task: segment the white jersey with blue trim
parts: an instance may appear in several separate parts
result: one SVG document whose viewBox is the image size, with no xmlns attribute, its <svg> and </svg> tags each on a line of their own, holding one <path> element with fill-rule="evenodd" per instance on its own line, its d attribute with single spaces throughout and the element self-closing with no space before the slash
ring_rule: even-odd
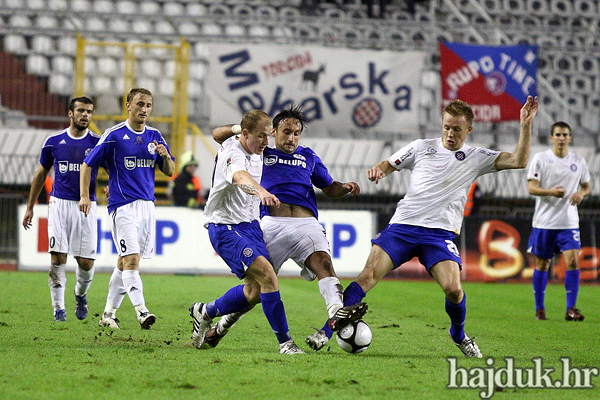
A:
<svg viewBox="0 0 600 400">
<path fill-rule="evenodd" d="M 532 224 L 533 228 L 544 229 L 579 229 L 578 207 L 570 204 L 569 198 L 579 190 L 581 184 L 590 183 L 590 172 L 584 158 L 570 151 L 564 158 L 557 157 L 550 148 L 543 152 L 537 153 L 532 157 L 527 174 L 527 180 L 539 180 L 539 187 L 545 189 L 561 186 L 565 189 L 565 194 L 561 199 L 553 196 L 535 196 L 535 210 Z"/>
<path fill-rule="evenodd" d="M 80 137 L 75 137 L 71 135 L 68 128 L 67 128 L 48 137 L 43 144 L 40 159 L 40 163 L 47 171 L 54 167 L 55 173 L 51 196 L 66 200 L 80 200 L 80 170 L 81 164 L 86 156 L 91 152 L 100 139 L 98 135 L 88 130 Z M 98 166 L 92 169 L 89 193 L 91 202 L 96 200 L 96 179 Z"/>
<path fill-rule="evenodd" d="M 132 202 L 136 200 L 143 200 L 154 201 L 155 177 L 155 165 L 162 169 L 164 160 L 156 151 L 155 141 L 168 147 L 166 142 L 160 132 L 154 128 L 145 126 L 143 131 L 137 132 L 129 125 L 127 120 L 105 131 L 97 145 L 84 160 L 89 166 L 93 167 L 106 162 L 108 167 L 110 194 L 108 200 L 108 209 L 110 213 L 118 207 Z"/>
<path fill-rule="evenodd" d="M 257 183 L 261 183 L 262 171 L 262 155 L 248 153 L 235 135 L 223 142 L 216 156 L 210 193 L 204 211 L 204 226 L 208 227 L 209 223 L 234 225 L 244 222 L 250 222 L 259 219 L 259 210 L 260 200 L 259 196 L 246 193 L 233 182 L 233 177 L 236 172 L 247 171 Z"/>
<path fill-rule="evenodd" d="M 404 224 L 429 228 L 436 228 L 459 233 L 462 225 L 464 208 L 470 187 L 479 176 L 496 171 L 494 164 L 500 152 L 483 148 L 474 147 L 464 144 L 459 150 L 453 151 L 447 149 L 443 146 L 441 138 L 435 139 L 419 139 L 402 148 L 388 158 L 388 162 L 397 170 L 408 169 L 412 171 L 408 190 L 403 199 L 398 202 L 395 213 L 389 223 Z"/>
</svg>

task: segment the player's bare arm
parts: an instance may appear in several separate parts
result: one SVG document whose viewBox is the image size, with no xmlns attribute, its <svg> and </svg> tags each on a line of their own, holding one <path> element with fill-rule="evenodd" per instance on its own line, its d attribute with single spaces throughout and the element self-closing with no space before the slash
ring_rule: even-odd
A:
<svg viewBox="0 0 600 400">
<path fill-rule="evenodd" d="M 227 126 L 218 127 L 213 129 L 212 132 L 213 139 L 218 143 L 221 144 L 226 140 L 232 136 L 236 134 L 232 129 L 235 125 L 225 125 Z"/>
<path fill-rule="evenodd" d="M 528 181 L 528 190 L 531 195 L 538 196 L 551 196 L 555 197 L 560 198 L 564 197 L 565 191 L 564 187 L 558 186 L 548 189 L 541 188 L 539 185 L 539 181 L 533 179 Z"/>
<path fill-rule="evenodd" d="M 165 145 L 164 144 L 160 144 L 154 139 L 154 143 L 156 147 L 156 151 L 158 155 L 162 157 L 164 161 L 161 170 L 164 174 L 170 177 L 174 175 L 175 169 L 175 164 L 170 155 Z"/>
<path fill-rule="evenodd" d="M 367 171 L 367 177 L 370 181 L 374 181 L 377 184 L 381 178 L 382 179 L 391 173 L 395 171 L 395 168 L 387 160 L 383 160 L 373 167 Z"/>
<path fill-rule="evenodd" d="M 280 203 L 279 199 L 274 195 L 269 192 L 257 183 L 247 171 L 236 171 L 233 176 L 233 182 L 242 190 L 246 193 L 259 196 L 263 205 L 268 206 L 274 206 L 279 207 Z"/>
<path fill-rule="evenodd" d="M 579 206 L 584 197 L 588 196 L 590 194 L 591 188 L 589 182 L 587 183 L 581 184 L 581 189 L 575 193 L 570 197 L 570 204 L 572 205 Z"/>
<path fill-rule="evenodd" d="M 80 195 L 79 210 L 87 216 L 91 209 L 91 202 L 89 194 L 89 191 L 91 179 L 92 169 L 87 163 L 83 162 L 81 165 L 80 176 Z"/>
<path fill-rule="evenodd" d="M 325 195 L 330 198 L 339 198 L 349 193 L 353 196 L 360 194 L 360 188 L 358 184 L 354 182 L 349 182 L 345 183 L 334 181 L 331 185 L 323 189 L 322 190 Z"/>
<path fill-rule="evenodd" d="M 506 169 L 521 169 L 526 167 L 528 162 L 531 139 L 532 124 L 539 107 L 538 97 L 528 96 L 527 100 L 521 109 L 520 114 L 520 133 L 518 142 L 514 153 L 501 152 L 498 156 L 495 162 L 495 166 L 498 171 Z"/>
<path fill-rule="evenodd" d="M 36 171 L 32 179 L 30 192 L 27 205 L 27 209 L 22 223 L 25 229 L 27 229 L 31 227 L 32 220 L 34 215 L 33 208 L 40 194 L 43 187 L 44 182 L 50 170 L 46 170 L 41 164 Z"/>
</svg>

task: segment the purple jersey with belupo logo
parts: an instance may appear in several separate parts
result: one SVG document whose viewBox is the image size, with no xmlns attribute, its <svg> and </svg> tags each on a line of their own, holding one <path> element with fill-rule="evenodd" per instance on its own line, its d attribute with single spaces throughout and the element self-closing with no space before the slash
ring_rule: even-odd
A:
<svg viewBox="0 0 600 400">
<path fill-rule="evenodd" d="M 81 137 L 77 138 L 70 135 L 69 128 L 65 129 L 50 136 L 46 139 L 43 145 L 40 158 L 40 163 L 47 171 L 54 167 L 55 173 L 51 196 L 66 200 L 80 200 L 80 168 L 85 157 L 89 154 L 101 138 L 89 130 Z M 90 200 L 96 201 L 96 185 L 97 165 L 92 171 L 90 186 Z"/>
<path fill-rule="evenodd" d="M 156 151 L 155 141 L 168 147 L 166 142 L 161 134 L 157 129 L 147 126 L 139 133 L 129 126 L 128 122 L 124 121 L 105 131 L 97 145 L 84 160 L 91 167 L 98 166 L 106 162 L 109 174 L 109 188 L 108 211 L 110 212 L 119 207 L 137 200 L 154 201 L 155 177 L 155 165 L 162 169 L 163 159 Z"/>
<path fill-rule="evenodd" d="M 311 148 L 299 145 L 293 154 L 285 153 L 275 148 L 266 147 L 263 154 L 263 174 L 260 184 L 268 191 L 278 197 L 280 201 L 288 204 L 299 205 L 310 209 L 318 219 L 317 201 L 313 185 L 321 189 L 328 187 L 333 183 L 333 179 L 319 157 Z M 261 204 L 261 217 L 269 215 L 268 208 Z"/>
</svg>

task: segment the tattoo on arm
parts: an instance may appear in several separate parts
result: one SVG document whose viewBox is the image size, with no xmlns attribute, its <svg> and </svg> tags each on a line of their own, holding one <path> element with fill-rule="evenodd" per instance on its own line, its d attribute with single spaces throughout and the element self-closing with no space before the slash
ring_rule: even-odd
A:
<svg viewBox="0 0 600 400">
<path fill-rule="evenodd" d="M 258 194 L 258 190 L 254 186 L 246 184 L 239 185 L 241 186 L 239 187 L 245 192 L 252 195 L 256 195 Z"/>
</svg>

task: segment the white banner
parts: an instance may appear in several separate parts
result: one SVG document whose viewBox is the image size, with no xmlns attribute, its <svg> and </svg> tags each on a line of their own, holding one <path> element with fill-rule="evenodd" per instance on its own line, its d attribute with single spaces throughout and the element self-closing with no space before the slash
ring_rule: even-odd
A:
<svg viewBox="0 0 600 400">
<path fill-rule="evenodd" d="M 156 221 L 157 231 L 154 258 L 141 260 L 140 266 L 141 272 L 170 273 L 219 274 L 227 274 L 231 273 L 229 268 L 215 252 L 208 237 L 208 231 L 203 226 L 203 211 L 176 207 L 156 207 Z M 319 212 L 319 219 L 326 229 L 332 252 L 334 268 L 340 277 L 355 278 L 362 269 L 370 251 L 371 245 L 370 240 L 374 234 L 375 222 L 375 214 L 368 211 L 326 211 Z M 19 229 L 19 270 L 48 270 L 50 263 L 50 256 L 47 252 L 48 247 L 47 226 L 47 205 L 36 205 L 34 209 L 34 218 L 30 230 Z M 106 206 L 98 206 L 98 241 L 96 265 L 98 271 L 111 271 L 116 265 L 118 255 L 113 244 L 108 213 Z M 299 276 L 300 270 L 293 261 L 287 261 L 282 268 L 281 275 Z M 72 257 L 68 257 L 67 268 L 73 272 L 76 264 Z M 22 204 L 19 208 L 19 221 L 23 220 L 26 209 Z"/>
<path fill-rule="evenodd" d="M 418 103 L 420 98 L 421 78 L 426 52 L 407 52 L 337 49 L 316 46 L 290 45 L 241 45 L 214 43 L 207 45 L 209 52 L 210 71 L 208 79 L 208 91 L 211 102 L 211 125 L 217 126 L 239 122 L 242 114 L 250 109 L 261 109 L 272 117 L 291 103 L 302 106 L 307 118 L 307 129 L 320 132 L 384 132 L 415 131 L 418 127 Z"/>
</svg>

